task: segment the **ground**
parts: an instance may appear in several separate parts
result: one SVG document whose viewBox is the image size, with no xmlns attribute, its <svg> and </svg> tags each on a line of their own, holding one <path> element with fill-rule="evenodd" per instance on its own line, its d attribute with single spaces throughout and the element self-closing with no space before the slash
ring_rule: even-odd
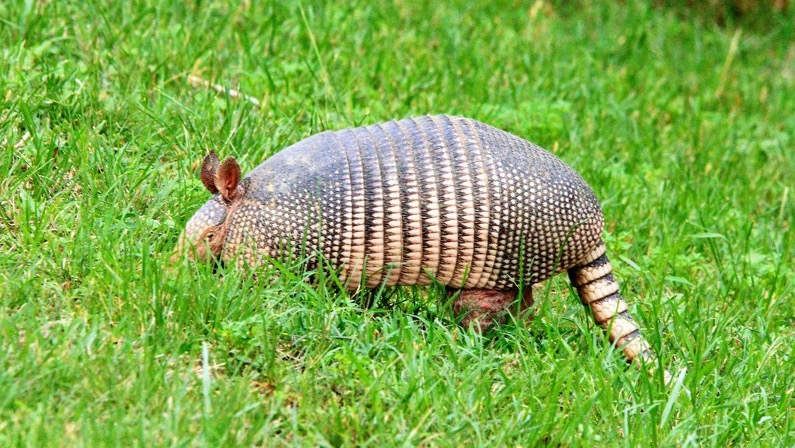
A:
<svg viewBox="0 0 795 448">
<path fill-rule="evenodd" d="M 443 6 L 418 2 L 220 2 L 138 0 L 127 2 L 0 2 L 0 345 L 0 446 L 257 445 L 394 446 L 795 446 L 794 302 L 795 32 L 793 12 L 758 11 L 719 20 L 683 6 L 650 6 L 643 2 L 464 2 Z M 287 145 L 316 132 L 428 113 L 461 114 L 501 127 L 549 149 L 580 172 L 601 199 L 607 221 L 605 239 L 623 293 L 674 382 L 665 387 L 660 374 L 626 366 L 561 276 L 535 291 L 534 321 L 508 323 L 484 335 L 457 328 L 441 288 L 375 291 L 369 308 L 339 292 L 332 278 L 320 276 L 309 282 L 290 266 L 250 278 L 233 269 L 168 261 L 183 224 L 208 197 L 197 176 L 201 160 L 209 150 L 236 157 L 245 171 Z"/>
</svg>

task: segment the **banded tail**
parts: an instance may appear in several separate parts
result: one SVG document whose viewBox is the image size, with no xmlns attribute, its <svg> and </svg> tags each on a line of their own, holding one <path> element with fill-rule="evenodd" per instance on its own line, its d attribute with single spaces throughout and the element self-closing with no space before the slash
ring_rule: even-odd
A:
<svg viewBox="0 0 795 448">
<path fill-rule="evenodd" d="M 568 270 L 570 280 L 577 290 L 583 304 L 588 305 L 594 316 L 596 323 L 603 327 L 609 334 L 610 341 L 622 350 L 629 363 L 638 357 L 650 360 L 654 355 L 649 344 L 640 333 L 639 328 L 629 313 L 627 304 L 619 293 L 619 285 L 614 279 L 612 273 L 612 267 L 606 255 L 606 249 L 604 243 L 600 242 L 580 264 Z"/>
</svg>

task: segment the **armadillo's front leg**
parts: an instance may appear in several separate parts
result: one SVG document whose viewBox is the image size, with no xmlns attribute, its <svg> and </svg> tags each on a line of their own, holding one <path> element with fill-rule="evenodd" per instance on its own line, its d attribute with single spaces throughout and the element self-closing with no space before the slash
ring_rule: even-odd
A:
<svg viewBox="0 0 795 448">
<path fill-rule="evenodd" d="M 597 323 L 608 331 L 610 341 L 622 350 L 626 358 L 630 362 L 637 357 L 648 358 L 654 357 L 649 344 L 640 333 L 639 328 L 628 312 L 628 306 L 619 293 L 619 287 L 612 275 L 612 267 L 605 254 L 605 243 L 600 243 L 579 265 L 568 270 L 569 276 L 572 283 L 576 288 L 583 303 L 589 306 Z"/>
<path fill-rule="evenodd" d="M 471 322 L 476 330 L 484 332 L 496 323 L 503 322 L 510 306 L 516 301 L 518 290 L 501 291 L 477 289 L 464 289 L 459 292 L 455 289 L 449 288 L 448 293 L 452 295 L 458 293 L 452 305 L 454 313 L 460 320 L 460 325 L 466 329 Z M 532 288 L 527 287 L 524 291 L 520 307 L 520 313 L 533 305 Z"/>
</svg>

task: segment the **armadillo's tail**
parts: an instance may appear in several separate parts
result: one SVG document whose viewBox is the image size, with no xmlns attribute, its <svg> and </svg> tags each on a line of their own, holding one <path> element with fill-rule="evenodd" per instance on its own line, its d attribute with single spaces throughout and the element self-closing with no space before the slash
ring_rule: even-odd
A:
<svg viewBox="0 0 795 448">
<path fill-rule="evenodd" d="M 629 313 L 627 304 L 619 293 L 619 287 L 612 274 L 612 267 L 605 253 L 606 249 L 604 243 L 600 242 L 580 264 L 568 270 L 569 278 L 577 290 L 582 302 L 590 308 L 597 324 L 603 327 L 608 332 L 610 341 L 622 350 L 629 363 L 639 357 L 650 360 L 654 355 L 649 344 L 640 333 L 639 328 Z"/>
</svg>

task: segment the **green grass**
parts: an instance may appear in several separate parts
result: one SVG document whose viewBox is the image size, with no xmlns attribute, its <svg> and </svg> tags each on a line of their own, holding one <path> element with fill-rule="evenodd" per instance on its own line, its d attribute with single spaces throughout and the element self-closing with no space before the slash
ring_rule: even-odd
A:
<svg viewBox="0 0 795 448">
<path fill-rule="evenodd" d="M 145 446 L 311 445 L 344 446 L 795 446 L 795 325 L 793 260 L 795 256 L 795 18 L 792 12 L 738 20 L 722 26 L 681 7 L 651 8 L 640 2 L 519 3 L 469 2 L 445 8 L 419 2 L 306 3 L 157 1 L 107 2 L 19 2 L 0 2 L 0 392 L 0 446 L 130 445 Z M 183 223 L 208 197 L 197 178 L 198 163 L 209 149 L 236 156 L 246 170 L 291 143 L 316 132 L 426 113 L 463 114 L 506 129 L 550 149 L 578 170 L 600 196 L 609 225 L 605 236 L 618 278 L 647 336 L 677 380 L 668 388 L 655 376 L 625 366 L 562 278 L 555 279 L 529 325 L 506 325 L 484 337 L 459 329 L 436 291 L 396 290 L 366 309 L 324 282 L 307 284 L 299 271 L 264 274 L 256 281 L 231 269 L 216 272 L 209 266 L 167 262 Z M 257 98 L 260 105 L 187 84 L 191 74 Z"/>
</svg>

